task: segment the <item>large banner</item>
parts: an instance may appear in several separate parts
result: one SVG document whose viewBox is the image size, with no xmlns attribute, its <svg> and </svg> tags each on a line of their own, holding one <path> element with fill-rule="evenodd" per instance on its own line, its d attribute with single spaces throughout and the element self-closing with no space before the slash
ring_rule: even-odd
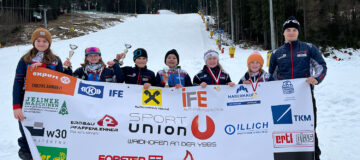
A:
<svg viewBox="0 0 360 160">
<path fill-rule="evenodd" d="M 248 160 L 311 160 L 314 156 L 314 120 L 310 86 L 302 79 L 259 83 L 257 87 L 250 85 L 237 85 L 233 87 L 222 85 L 211 85 L 204 89 L 200 87 L 188 87 L 180 89 L 152 87 L 146 91 L 142 86 L 113 83 L 93 82 L 81 80 L 61 73 L 42 68 L 38 68 L 27 73 L 26 90 L 23 106 L 23 111 L 26 118 L 22 123 L 33 155 L 35 160 L 221 160 L 225 159 Z"/>
</svg>

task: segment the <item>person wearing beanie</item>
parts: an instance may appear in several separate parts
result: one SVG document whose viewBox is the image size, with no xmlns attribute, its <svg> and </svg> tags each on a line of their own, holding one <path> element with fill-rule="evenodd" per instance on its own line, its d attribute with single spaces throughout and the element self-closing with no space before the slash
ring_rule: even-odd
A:
<svg viewBox="0 0 360 160">
<path fill-rule="evenodd" d="M 208 85 L 228 85 L 232 87 L 236 84 L 232 82 L 230 76 L 223 69 L 219 62 L 219 53 L 213 50 L 208 50 L 208 51 L 204 53 L 204 58 L 205 64 L 203 68 L 198 74 L 194 76 L 193 80 L 193 84 L 195 85 L 199 85 L 203 88 L 204 88 Z"/>
<path fill-rule="evenodd" d="M 270 75 L 262 69 L 264 62 L 264 60 L 259 52 L 255 51 L 248 57 L 247 62 L 248 71 L 245 74 L 240 80 L 238 84 L 251 84 L 253 87 L 255 93 L 257 86 L 257 84 L 260 82 L 264 82 L 269 81 L 270 77 Z"/>
<path fill-rule="evenodd" d="M 85 49 L 85 54 L 84 63 L 72 73 L 72 69 L 71 64 L 69 58 L 64 62 L 64 66 L 69 66 L 65 70 L 66 73 L 69 73 L 76 77 L 84 80 L 93 81 L 110 82 L 119 83 L 123 83 L 124 81 L 124 76 L 122 71 L 118 64 L 118 62 L 113 62 L 112 66 L 106 67 L 106 66 L 102 59 L 100 49 L 96 47 L 89 47 Z M 118 65 L 113 65 L 116 64 Z"/>
<path fill-rule="evenodd" d="M 315 130 L 316 128 L 316 103 L 313 92 L 314 85 L 321 83 L 324 79 L 326 75 L 327 71 L 327 67 L 323 57 L 316 46 L 310 43 L 303 42 L 297 39 L 300 31 L 300 23 L 293 17 L 289 17 L 289 19 L 284 22 L 283 27 L 283 35 L 285 39 L 285 43 L 280 47 L 271 55 L 269 68 L 269 72 L 275 80 L 280 80 L 302 78 L 306 78 L 306 82 L 310 84 L 311 88 L 313 103 L 314 112 Z M 319 160 L 321 152 L 318 143 L 317 135 L 315 133 L 315 159 Z"/>
<path fill-rule="evenodd" d="M 156 85 L 155 78 L 155 74 L 152 70 L 147 69 L 148 55 L 146 50 L 142 48 L 137 48 L 133 53 L 133 60 L 135 64 L 135 66 L 134 67 L 126 66 L 121 68 L 124 74 L 125 82 L 127 84 L 132 84 L 143 85 L 145 90 L 151 87 Z M 117 55 L 115 60 L 113 61 L 118 61 L 123 57 L 126 55 L 122 53 Z"/>
<path fill-rule="evenodd" d="M 22 112 L 22 104 L 25 92 L 24 88 L 25 84 L 26 74 L 28 67 L 35 69 L 38 67 L 42 67 L 54 70 L 59 72 L 63 72 L 63 68 L 62 63 L 60 58 L 54 54 L 50 48 L 52 40 L 51 35 L 49 31 L 43 28 L 37 28 L 32 34 L 31 39 L 33 46 L 26 54 L 21 57 L 17 65 L 15 77 L 13 87 L 13 110 L 14 116 L 19 122 L 19 127 L 21 136 L 18 140 L 18 144 L 20 148 L 18 152 L 19 157 L 24 160 L 28 160 L 33 159 L 23 130 L 20 122 L 24 120 L 24 116 Z"/>
<path fill-rule="evenodd" d="M 164 61 L 167 66 L 162 70 L 158 71 L 156 77 L 156 85 L 162 87 L 173 87 L 180 88 L 190 86 L 192 86 L 191 78 L 190 77 L 186 71 L 181 69 L 179 65 L 179 56 L 176 50 L 172 49 L 166 53 Z"/>
</svg>

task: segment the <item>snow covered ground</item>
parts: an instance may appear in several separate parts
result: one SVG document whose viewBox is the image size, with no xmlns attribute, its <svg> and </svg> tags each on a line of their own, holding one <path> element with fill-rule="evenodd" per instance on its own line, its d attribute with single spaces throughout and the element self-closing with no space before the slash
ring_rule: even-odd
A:
<svg viewBox="0 0 360 160">
<path fill-rule="evenodd" d="M 137 48 L 145 48 L 148 52 L 149 57 L 148 68 L 156 72 L 165 67 L 164 60 L 164 56 L 167 51 L 174 48 L 177 49 L 180 55 L 180 63 L 183 69 L 189 72 L 190 76 L 194 76 L 204 66 L 203 53 L 209 49 L 217 49 L 215 39 L 210 39 L 209 33 L 205 31 L 205 26 L 198 14 L 169 14 L 169 11 L 163 11 L 167 14 L 153 15 L 139 15 L 137 18 L 133 17 L 128 17 L 125 22 L 104 30 L 84 36 L 66 40 L 55 40 L 51 46 L 53 51 L 64 60 L 68 56 L 69 48 L 69 44 L 75 44 L 79 46 L 72 59 L 73 67 L 77 69 L 83 61 L 84 55 L 84 50 L 86 47 L 95 46 L 99 47 L 102 52 L 102 56 L 105 61 L 112 60 L 116 53 L 120 53 L 125 49 L 124 44 L 128 43 L 133 45 L 129 52 L 129 56 L 125 60 L 125 65 L 129 65 L 133 66 L 132 51 Z M 340 61 L 336 61 L 332 59 L 326 59 L 328 67 L 328 74 L 322 84 L 316 86 L 315 92 L 318 108 L 318 134 L 321 148 L 323 152 L 322 159 L 329 160 L 355 160 L 360 159 L 359 135 L 360 131 L 360 89 L 359 80 L 360 76 L 357 74 L 360 70 L 360 51 L 356 51 L 350 60 Z M 23 45 L 4 48 L 0 49 L 0 67 L 6 70 L 0 78 L 0 102 L 2 107 L 2 112 L 0 112 L 0 126 L 1 130 L 0 139 L 0 159 L 17 160 L 17 139 L 19 136 L 18 126 L 16 121 L 13 117 L 12 106 L 12 87 L 17 63 L 21 56 L 31 49 L 32 45 Z M 230 75 L 233 81 L 237 83 L 246 70 L 246 60 L 248 56 L 253 50 L 247 49 L 236 48 L 235 58 L 231 59 L 228 54 L 228 48 L 225 46 L 225 53 L 220 55 L 220 62 L 224 68 Z M 266 58 L 266 51 L 261 51 L 264 58 Z"/>
</svg>

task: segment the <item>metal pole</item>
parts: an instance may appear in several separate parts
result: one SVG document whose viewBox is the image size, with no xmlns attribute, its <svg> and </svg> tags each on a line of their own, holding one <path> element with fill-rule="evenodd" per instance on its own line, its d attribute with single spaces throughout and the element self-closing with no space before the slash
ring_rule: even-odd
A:
<svg viewBox="0 0 360 160">
<path fill-rule="evenodd" d="M 119 8 L 120 4 L 120 0 L 117 0 L 118 4 L 117 9 L 118 7 L 118 13 L 120 13 Z"/>
<path fill-rule="evenodd" d="M 220 24 L 219 15 L 219 9 L 218 0 L 216 0 L 217 6 L 217 22 L 218 20 L 217 28 L 219 31 L 219 22 Z"/>
<path fill-rule="evenodd" d="M 231 35 L 233 43 L 234 43 L 234 26 L 233 11 L 233 0 L 231 0 Z"/>
<path fill-rule="evenodd" d="M 207 0 L 205 0 L 205 8 L 206 6 L 205 11 L 205 15 L 209 15 L 208 12 L 208 4 Z"/>
<path fill-rule="evenodd" d="M 135 1 L 135 13 L 137 13 L 136 8 L 137 10 L 136 5 L 136 0 Z"/>
<path fill-rule="evenodd" d="M 218 0 L 216 0 L 217 6 L 217 20 L 218 22 L 217 26 L 217 30 L 221 29 L 220 28 L 219 23 L 220 23 L 219 14 L 219 7 Z M 221 44 L 221 35 L 222 34 L 218 33 L 219 41 L 220 46 Z"/>
<path fill-rule="evenodd" d="M 270 21 L 271 37 L 271 49 L 274 50 L 275 50 L 275 33 L 274 28 L 273 13 L 273 9 L 272 0 L 269 0 L 270 12 Z"/>
<path fill-rule="evenodd" d="M 44 27 L 47 28 L 47 17 L 46 16 L 47 8 L 42 9 L 44 10 Z"/>
</svg>

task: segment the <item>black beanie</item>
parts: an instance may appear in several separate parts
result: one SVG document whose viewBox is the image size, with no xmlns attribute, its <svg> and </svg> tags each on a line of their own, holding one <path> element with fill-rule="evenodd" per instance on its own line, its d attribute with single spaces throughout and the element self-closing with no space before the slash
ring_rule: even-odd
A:
<svg viewBox="0 0 360 160">
<path fill-rule="evenodd" d="M 284 31 L 288 28 L 295 28 L 299 31 L 297 32 L 300 32 L 300 24 L 296 19 L 295 17 L 291 16 L 284 22 L 282 31 L 284 34 Z"/>
<path fill-rule="evenodd" d="M 168 51 L 165 56 L 165 60 L 164 61 L 166 65 L 166 61 L 167 57 L 171 54 L 174 54 L 176 56 L 177 60 L 177 65 L 179 65 L 179 56 L 176 50 L 175 49 L 171 49 L 173 50 Z"/>
<path fill-rule="evenodd" d="M 134 53 L 133 59 L 135 63 L 135 61 L 136 59 L 140 57 L 143 57 L 148 58 L 148 56 L 146 50 L 142 48 L 140 48 L 136 49 L 133 53 Z"/>
</svg>

